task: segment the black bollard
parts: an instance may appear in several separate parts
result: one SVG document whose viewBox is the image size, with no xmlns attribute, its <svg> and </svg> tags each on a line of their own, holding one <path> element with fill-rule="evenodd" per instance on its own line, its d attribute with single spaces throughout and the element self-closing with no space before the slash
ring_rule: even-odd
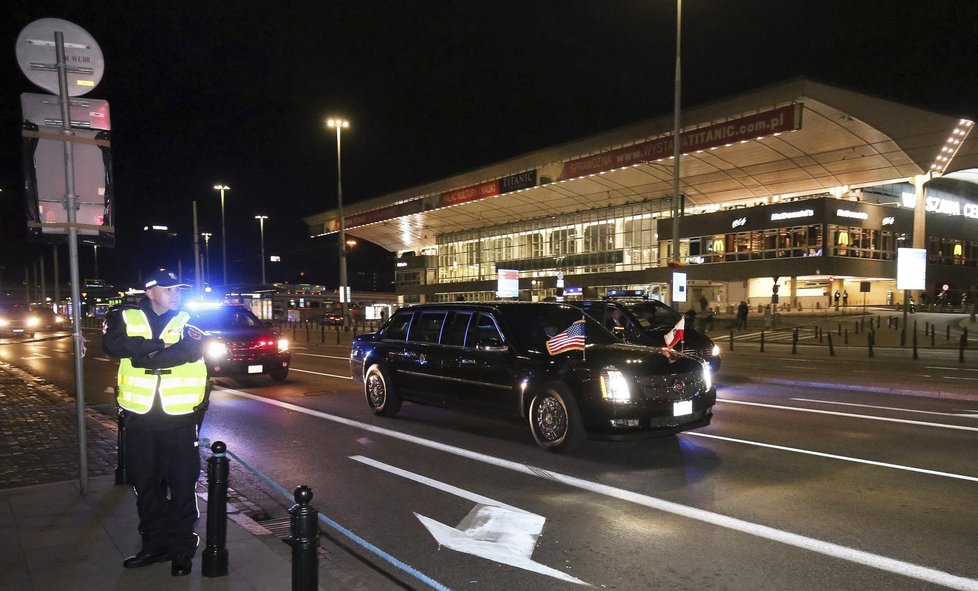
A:
<svg viewBox="0 0 978 591">
<path fill-rule="evenodd" d="M 799 328 L 794 328 L 792 336 L 792 354 L 797 354 L 797 345 L 799 337 Z"/>
<path fill-rule="evenodd" d="M 125 423 L 126 411 L 121 406 L 117 405 L 117 465 L 115 469 L 115 485 L 128 484 L 127 472 L 125 463 L 126 435 L 126 430 Z"/>
<path fill-rule="evenodd" d="M 959 362 L 964 363 L 964 350 L 967 345 L 967 332 L 965 331 L 961 336 L 959 344 Z"/>
<path fill-rule="evenodd" d="M 868 334 L 868 355 L 870 358 L 874 357 L 873 348 L 874 343 L 875 339 L 875 332 L 871 330 Z"/>
<path fill-rule="evenodd" d="M 294 491 L 295 504 L 288 510 L 291 516 L 290 523 L 290 537 L 282 541 L 292 546 L 292 591 L 315 591 L 318 587 L 318 557 L 317 552 L 318 540 L 318 512 L 309 504 L 314 496 L 310 487 L 301 484 Z"/>
<path fill-rule="evenodd" d="M 226 547 L 227 529 L 227 511 L 229 464 L 226 454 L 226 443 L 216 440 L 211 446 L 212 455 L 207 462 L 208 494 L 207 502 L 206 547 L 202 556 L 202 575 L 206 577 L 216 577 L 227 576 L 229 571 L 228 560 L 228 551 Z"/>
<path fill-rule="evenodd" d="M 307 321 L 305 326 L 306 330 L 306 342 L 309 343 L 310 341 L 310 326 L 308 322 Z"/>
<path fill-rule="evenodd" d="M 760 352 L 764 352 L 764 338 L 765 334 L 763 329 L 762 328 L 760 335 Z"/>
<path fill-rule="evenodd" d="M 913 352 L 913 359 L 916 360 L 918 359 L 918 340 L 916 331 L 914 331 L 913 336 L 912 342 Z"/>
<path fill-rule="evenodd" d="M 931 341 L 931 346 L 934 347 L 935 345 L 935 335 L 932 326 L 931 335 L 930 333 Z"/>
<path fill-rule="evenodd" d="M 838 335 L 841 336 L 842 336 L 842 324 L 840 321 L 838 324 Z"/>
<path fill-rule="evenodd" d="M 901 331 L 900 345 L 901 347 L 905 346 L 906 342 L 906 331 L 905 329 Z"/>
<path fill-rule="evenodd" d="M 860 327 L 860 323 L 858 322 L 854 322 L 854 333 L 857 334 L 859 333 Z"/>
<path fill-rule="evenodd" d="M 831 332 L 827 336 L 828 341 L 828 345 L 830 356 L 834 356 L 835 355 Z"/>
<path fill-rule="evenodd" d="M 336 324 L 336 341 L 335 341 L 337 345 L 340 344 L 340 326 Z"/>
<path fill-rule="evenodd" d="M 849 333 L 847 329 L 844 334 L 844 344 L 847 345 L 848 345 L 848 335 Z"/>
<path fill-rule="evenodd" d="M 729 350 L 734 350 L 734 331 L 735 330 L 731 329 L 729 335 Z"/>
</svg>

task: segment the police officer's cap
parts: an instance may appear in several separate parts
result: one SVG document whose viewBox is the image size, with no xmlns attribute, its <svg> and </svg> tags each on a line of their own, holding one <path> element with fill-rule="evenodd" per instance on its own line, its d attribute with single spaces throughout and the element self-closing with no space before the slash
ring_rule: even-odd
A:
<svg viewBox="0 0 978 591">
<path fill-rule="evenodd" d="M 182 289 L 190 289 L 191 285 L 181 282 L 174 273 L 163 269 L 159 269 L 148 276 L 145 283 L 145 289 L 156 287 L 170 288 L 175 287 Z"/>
</svg>

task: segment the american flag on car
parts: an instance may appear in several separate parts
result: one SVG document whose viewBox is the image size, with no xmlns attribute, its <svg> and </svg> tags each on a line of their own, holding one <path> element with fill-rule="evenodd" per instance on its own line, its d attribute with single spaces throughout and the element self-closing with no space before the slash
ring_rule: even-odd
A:
<svg viewBox="0 0 978 591">
<path fill-rule="evenodd" d="M 585 350 L 585 323 L 583 319 L 574 322 L 571 326 L 546 341 L 546 347 L 550 355 L 556 355 L 563 352 L 571 350 Z"/>
</svg>

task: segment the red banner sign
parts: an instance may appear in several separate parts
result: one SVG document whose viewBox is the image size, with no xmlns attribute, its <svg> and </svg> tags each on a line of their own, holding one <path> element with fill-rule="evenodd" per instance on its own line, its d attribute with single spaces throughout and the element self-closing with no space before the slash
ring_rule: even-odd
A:
<svg viewBox="0 0 978 591">
<path fill-rule="evenodd" d="M 498 179 L 442 193 L 439 200 L 439 207 L 444 207 L 464 203 L 498 195 L 500 194 L 499 183 Z"/>
<path fill-rule="evenodd" d="M 681 150 L 683 154 L 757 138 L 763 136 L 800 129 L 802 105 L 798 103 L 683 132 L 681 136 L 682 143 Z M 560 179 L 569 179 L 631 165 L 667 158 L 673 155 L 673 133 L 669 135 L 594 155 L 574 159 L 564 163 Z"/>
</svg>

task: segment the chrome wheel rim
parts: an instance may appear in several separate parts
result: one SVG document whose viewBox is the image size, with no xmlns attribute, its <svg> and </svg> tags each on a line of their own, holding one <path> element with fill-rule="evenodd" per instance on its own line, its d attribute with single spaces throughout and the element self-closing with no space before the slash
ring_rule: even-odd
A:
<svg viewBox="0 0 978 591">
<path fill-rule="evenodd" d="M 561 402 L 555 396 L 547 396 L 537 403 L 534 415 L 534 426 L 541 439 L 548 442 L 557 442 L 566 435 L 568 419 L 566 410 Z"/>
<path fill-rule="evenodd" d="M 372 373 L 367 378 L 367 394 L 368 402 L 372 408 L 381 408 L 384 404 L 386 400 L 386 388 L 382 377 L 376 373 Z"/>
</svg>

